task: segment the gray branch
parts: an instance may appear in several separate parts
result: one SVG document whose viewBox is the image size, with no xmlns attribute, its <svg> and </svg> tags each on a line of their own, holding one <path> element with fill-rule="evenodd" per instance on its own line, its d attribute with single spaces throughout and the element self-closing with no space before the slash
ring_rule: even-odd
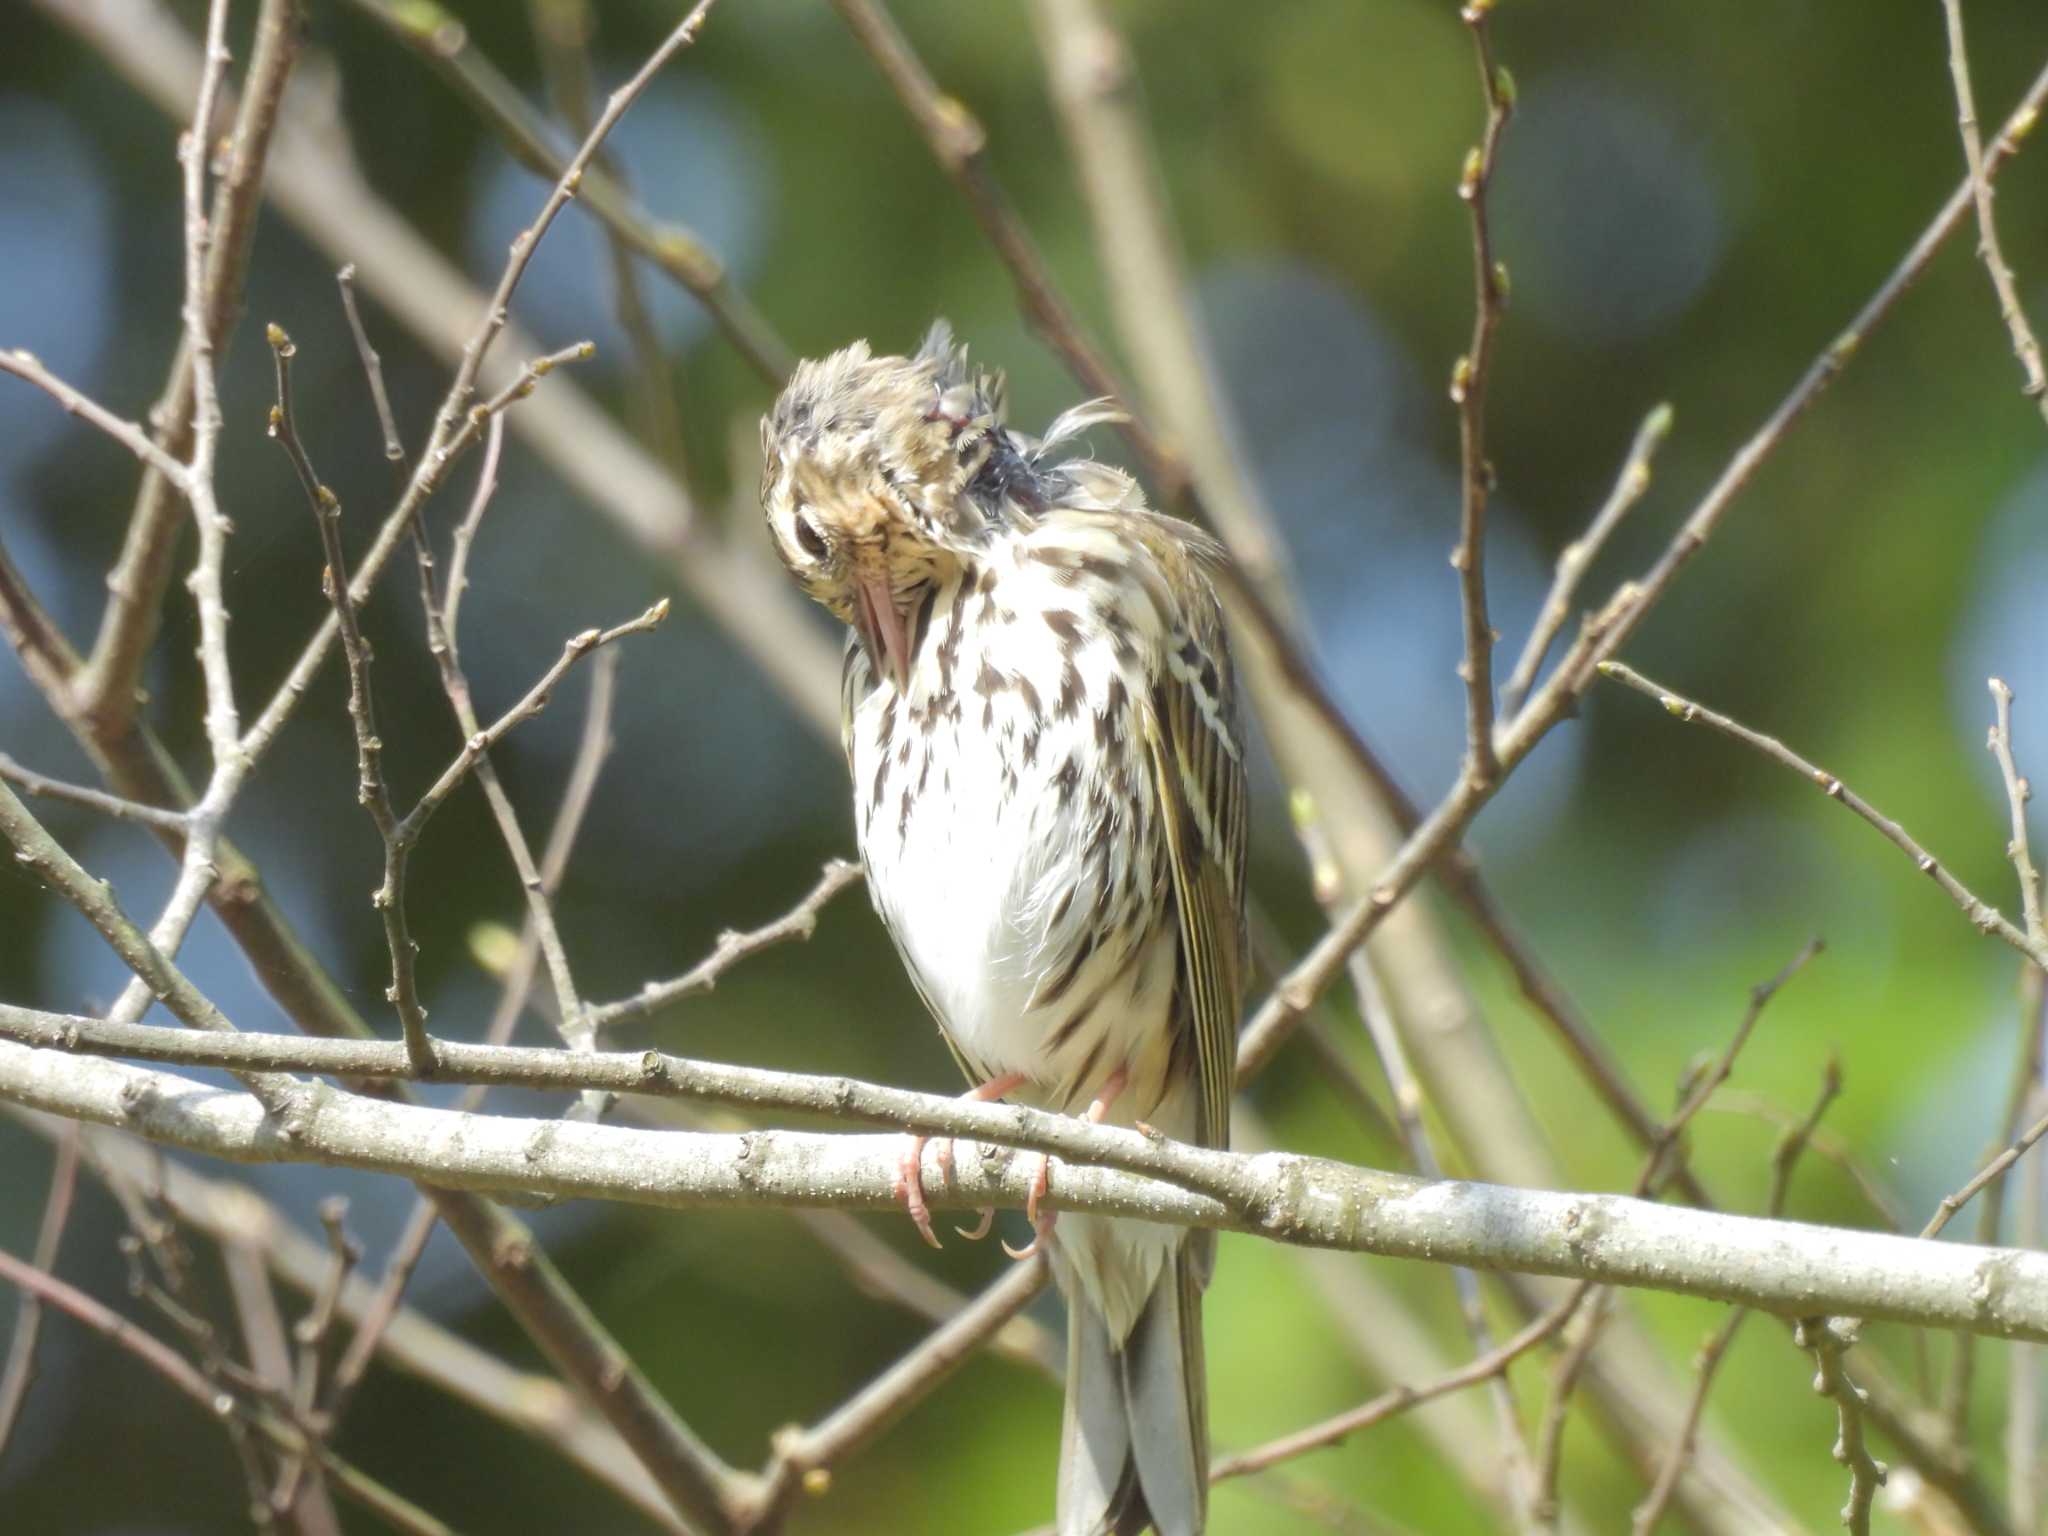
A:
<svg viewBox="0 0 2048 1536">
<path fill-rule="evenodd" d="M 1673 1291 L 1789 1315 L 1844 1314 L 2048 1342 L 2048 1256 L 1682 1209 L 1617 1196 L 1560 1193 L 1455 1181 L 1428 1181 L 1283 1153 L 1230 1155 L 1011 1107 L 869 1090 L 918 1105 L 914 1124 L 1159 1168 L 1205 1192 L 1109 1167 L 1062 1163 L 1051 1182 L 1053 1206 L 1245 1232 L 1299 1244 Z M 250 1096 L 110 1061 L 0 1043 L 0 1098 L 231 1161 L 315 1163 L 356 1167 L 484 1193 L 536 1192 L 685 1209 L 716 1207 L 894 1209 L 900 1137 L 770 1131 L 730 1134 L 656 1132 L 551 1120 L 480 1116 L 367 1099 L 319 1084 L 276 1117 Z M 952 1178 L 927 1182 L 935 1206 L 1022 1208 L 1038 1162 L 1029 1154 L 989 1146 L 956 1158 Z M 783 1079 L 846 1096 L 864 1088 L 846 1079 Z M 606 1058 L 560 1053 L 578 1067 Z M 782 1075 L 755 1072 L 765 1088 Z"/>
</svg>

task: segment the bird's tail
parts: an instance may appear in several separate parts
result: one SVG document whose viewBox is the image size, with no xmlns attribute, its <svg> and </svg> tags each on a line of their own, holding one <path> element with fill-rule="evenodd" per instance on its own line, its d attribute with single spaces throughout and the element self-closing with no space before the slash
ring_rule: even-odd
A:
<svg viewBox="0 0 2048 1536">
<path fill-rule="evenodd" d="M 1202 1267 L 1195 1242 L 1188 1242 L 1163 1272 L 1128 1337 L 1119 1347 L 1101 1314 L 1077 1285 L 1069 1290 L 1069 1354 L 1057 1503 L 1059 1536 L 1132 1536 L 1151 1528 L 1161 1536 L 1202 1536 L 1206 1525 L 1208 1472 L 1207 1407 L 1201 1316 Z"/>
</svg>

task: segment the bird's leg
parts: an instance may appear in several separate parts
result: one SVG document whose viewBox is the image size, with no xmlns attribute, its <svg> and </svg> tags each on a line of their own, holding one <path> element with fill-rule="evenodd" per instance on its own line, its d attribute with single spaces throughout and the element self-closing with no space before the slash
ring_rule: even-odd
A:
<svg viewBox="0 0 2048 1536">
<path fill-rule="evenodd" d="M 935 1249 L 942 1246 L 932 1228 L 929 1209 L 924 1196 L 921 1163 L 924 1147 L 931 1138 L 921 1134 L 912 1134 L 900 1160 L 896 1194 L 905 1201 L 907 1212 L 925 1241 Z M 1026 1081 L 1026 1074 L 1014 1072 L 989 1080 L 960 1096 L 965 1102 L 984 1102 L 999 1099 Z M 938 1160 L 944 1177 L 950 1182 L 953 1169 L 953 1137 L 939 1138 Z M 976 1230 L 956 1229 L 970 1238 L 985 1236 L 994 1215 L 991 1209 Z"/>
<path fill-rule="evenodd" d="M 1026 1213 L 1034 1231 L 1033 1240 L 1020 1250 L 1003 1243 L 1004 1250 L 1012 1259 L 1023 1260 L 1039 1252 L 1052 1231 L 1057 1214 L 1049 1213 L 1041 1218 L 1038 1204 L 1049 1191 L 1051 1159 L 1050 1154 L 1040 1154 L 1038 1166 L 1027 1199 Z M 1106 1079 L 1097 1095 L 1091 1102 L 1085 1117 L 1091 1123 L 1100 1124 L 1117 1098 L 1127 1086 L 1129 1068 L 1126 1064 L 1120 1066 Z"/>
</svg>

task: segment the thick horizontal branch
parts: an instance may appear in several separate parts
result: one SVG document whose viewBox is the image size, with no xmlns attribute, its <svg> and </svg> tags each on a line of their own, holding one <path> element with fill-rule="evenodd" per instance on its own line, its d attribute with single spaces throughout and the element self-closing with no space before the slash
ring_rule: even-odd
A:
<svg viewBox="0 0 2048 1536">
<path fill-rule="evenodd" d="M 1070 1121 L 1061 1138 L 1129 1163 L 1154 1158 L 1222 1193 L 1201 1193 L 1114 1169 L 1061 1164 L 1052 1177 L 1051 1206 L 1252 1233 L 1305 1245 L 1658 1289 L 1751 1306 L 1789 1317 L 1844 1314 L 2048 1342 L 2048 1256 L 1671 1208 L 1625 1197 L 1544 1192 L 1457 1181 L 1427 1181 L 1283 1153 L 1229 1154 Z M 385 1172 L 455 1189 L 609 1199 L 684 1210 L 717 1207 L 895 1209 L 901 1138 L 773 1131 L 736 1134 L 653 1132 L 565 1121 L 480 1116 L 372 1100 L 318 1085 L 275 1118 L 253 1098 L 164 1073 L 8 1043 L 0 1044 L 0 1097 L 55 1114 L 116 1126 L 167 1145 L 239 1162 L 321 1163 Z M 956 1158 L 949 1178 L 927 1175 L 927 1196 L 943 1208 L 1024 1207 L 1038 1168 L 1035 1156 L 989 1147 Z M 967 1123 L 967 1105 L 916 1095 L 927 1106 L 918 1119 L 936 1128 Z M 1029 1122 L 1030 1111 L 983 1106 L 1015 1127 Z"/>
</svg>

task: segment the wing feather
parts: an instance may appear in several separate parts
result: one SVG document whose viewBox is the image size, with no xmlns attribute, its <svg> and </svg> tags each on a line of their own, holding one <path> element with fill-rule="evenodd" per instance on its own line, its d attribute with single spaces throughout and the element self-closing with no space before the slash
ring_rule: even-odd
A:
<svg viewBox="0 0 2048 1536">
<path fill-rule="evenodd" d="M 1183 987 L 1187 999 L 1198 1084 L 1197 1141 L 1206 1146 L 1227 1147 L 1245 959 L 1244 884 L 1247 785 L 1243 758 L 1230 705 L 1226 659 L 1218 642 L 1201 649 L 1213 662 L 1205 678 L 1219 680 L 1215 696 L 1205 688 L 1201 670 L 1170 665 L 1153 695 L 1145 725 L 1151 767 L 1162 812 L 1180 930 Z"/>
</svg>

